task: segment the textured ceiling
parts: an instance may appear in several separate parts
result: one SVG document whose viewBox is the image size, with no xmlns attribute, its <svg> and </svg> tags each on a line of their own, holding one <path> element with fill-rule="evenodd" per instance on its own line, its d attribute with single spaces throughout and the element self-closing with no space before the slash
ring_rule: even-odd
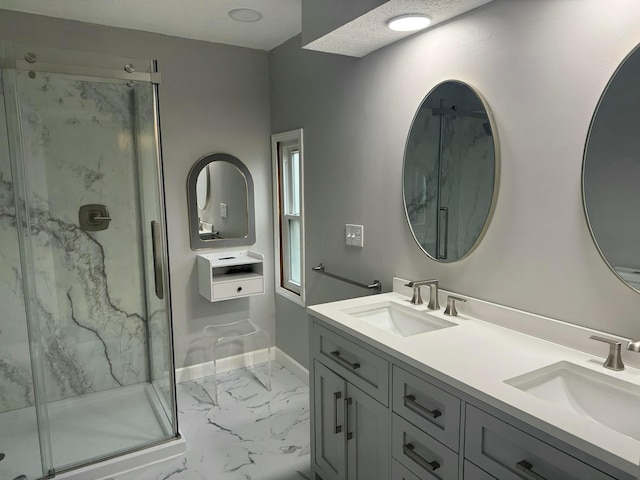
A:
<svg viewBox="0 0 640 480">
<path fill-rule="evenodd" d="M 394 16 L 411 13 L 420 13 L 428 15 L 432 18 L 432 26 L 450 19 L 480 6 L 491 2 L 493 0 L 392 0 L 308 44 L 303 47 L 308 49 L 357 57 L 362 57 L 375 50 L 415 33 L 416 32 L 395 32 L 386 27 L 386 21 Z"/>
<path fill-rule="evenodd" d="M 269 50 L 301 32 L 301 0 L 0 0 L 0 9 L 12 10 L 103 25 L 114 26 L 218 43 L 223 43 L 264 50 Z M 227 12 L 236 8 L 253 8 L 263 13 L 263 20 L 253 23 L 241 23 L 230 19 Z"/>
</svg>

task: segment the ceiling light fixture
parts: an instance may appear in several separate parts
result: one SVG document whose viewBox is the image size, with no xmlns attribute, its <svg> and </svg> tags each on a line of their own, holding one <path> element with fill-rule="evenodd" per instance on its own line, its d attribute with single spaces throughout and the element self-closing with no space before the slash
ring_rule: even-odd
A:
<svg viewBox="0 0 640 480">
<path fill-rule="evenodd" d="M 432 20 L 429 16 L 422 14 L 407 14 L 394 17 L 388 20 L 387 25 L 391 30 L 404 32 L 421 30 L 429 26 Z"/>
<path fill-rule="evenodd" d="M 234 20 L 241 22 L 246 22 L 250 23 L 253 22 L 257 22 L 263 18 L 263 14 L 255 9 L 243 8 L 235 9 L 228 12 L 228 15 Z"/>
</svg>

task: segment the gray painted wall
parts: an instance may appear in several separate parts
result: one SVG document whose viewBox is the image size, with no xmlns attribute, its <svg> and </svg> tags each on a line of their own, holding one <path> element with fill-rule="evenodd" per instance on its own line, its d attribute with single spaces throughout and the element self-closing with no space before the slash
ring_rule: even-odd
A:
<svg viewBox="0 0 640 480">
<path fill-rule="evenodd" d="M 270 53 L 272 133 L 304 127 L 305 148 L 306 262 L 309 267 L 323 261 L 327 270 L 366 282 L 378 277 L 389 291 L 393 275 L 414 279 L 437 277 L 446 289 L 615 334 L 640 337 L 640 296 L 613 275 L 600 257 L 587 229 L 581 198 L 581 169 L 583 148 L 591 117 L 604 87 L 620 61 L 640 42 L 640 4 L 635 1 L 568 0 L 496 1 L 459 18 L 359 59 L 300 50 L 300 38 L 292 39 Z M 418 105 L 431 88 L 445 79 L 460 79 L 476 87 L 484 95 L 495 116 L 502 157 L 499 193 L 494 216 L 483 242 L 468 258 L 453 264 L 439 264 L 426 257 L 415 244 L 407 227 L 402 202 L 402 161 L 407 132 Z M 307 317 L 303 308 L 277 300 L 277 344 L 306 366 Z M 307 273 L 308 305 L 367 293 L 313 273 Z M 344 223 L 364 224 L 364 249 L 344 246 Z"/>
<path fill-rule="evenodd" d="M 168 227 L 176 367 L 180 367 L 201 361 L 198 343 L 203 326 L 217 322 L 222 323 L 250 316 L 274 336 L 275 326 L 273 291 L 273 239 L 271 215 L 271 181 L 269 135 L 268 57 L 267 52 L 129 30 L 106 27 L 0 10 L 0 38 L 26 44 L 86 51 L 115 55 L 157 59 L 163 82 L 159 89 Z M 229 153 L 241 159 L 248 167 L 254 177 L 257 242 L 252 248 L 265 255 L 265 295 L 211 304 L 198 294 L 195 253 L 189 247 L 186 187 L 187 175 L 193 163 L 206 154 L 215 152 Z"/>
</svg>

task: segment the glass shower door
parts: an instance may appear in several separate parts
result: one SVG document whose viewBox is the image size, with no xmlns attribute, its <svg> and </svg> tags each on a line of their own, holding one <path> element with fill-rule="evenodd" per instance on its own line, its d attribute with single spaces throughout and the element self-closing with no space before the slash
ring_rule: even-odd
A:
<svg viewBox="0 0 640 480">
<path fill-rule="evenodd" d="M 30 355 L 30 346 L 39 344 L 38 323 L 27 323 L 27 296 L 23 284 L 24 276 L 29 274 L 29 266 L 25 259 L 24 239 L 29 233 L 26 228 L 24 203 L 20 193 L 21 189 L 19 185 L 23 178 L 19 165 L 11 162 L 10 147 L 9 137 L 19 135 L 14 129 L 10 129 L 5 116 L 5 92 L 16 77 L 8 78 L 3 71 L 0 78 L 0 324 L 0 478 L 13 479 L 25 474 L 29 478 L 39 478 L 47 473 L 51 456 L 49 448 L 46 407 L 46 395 L 41 387 L 36 394 L 37 385 L 33 380 L 39 376 L 34 373 L 42 359 Z M 8 98 L 6 103 L 12 104 L 16 98 Z M 12 154 L 19 156 L 19 151 Z"/>
<path fill-rule="evenodd" d="M 30 235 L 25 249 L 30 255 L 33 313 L 30 320 L 38 326 L 41 341 L 29 353 L 41 358 L 42 392 L 46 391 L 46 409 L 38 418 L 48 418 L 47 424 L 39 425 L 40 442 L 51 446 L 46 469 L 58 472 L 176 438 L 177 433 L 165 236 L 162 180 L 157 125 L 156 92 L 151 73 L 136 73 L 133 63 L 120 62 L 118 70 L 98 63 L 86 65 L 96 57 L 80 53 L 84 65 L 73 64 L 68 53 L 43 50 L 17 55 L 15 75 L 16 121 L 24 177 L 25 201 Z"/>
</svg>

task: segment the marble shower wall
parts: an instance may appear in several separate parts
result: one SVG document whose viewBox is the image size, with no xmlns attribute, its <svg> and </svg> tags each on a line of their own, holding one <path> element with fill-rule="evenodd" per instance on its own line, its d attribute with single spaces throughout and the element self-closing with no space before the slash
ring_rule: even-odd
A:
<svg viewBox="0 0 640 480">
<path fill-rule="evenodd" d="M 28 181 L 28 194 L 36 286 L 36 304 L 42 335 L 47 397 L 51 401 L 149 380 L 144 265 L 140 246 L 143 240 L 140 222 L 136 159 L 138 143 L 135 133 L 135 90 L 120 84 L 75 80 L 68 77 L 38 74 L 34 80 L 25 72 L 17 72 L 22 119 L 24 163 Z M 32 402 L 31 376 L 28 350 L 15 341 L 26 329 L 15 227 L 15 218 L 8 155 L 2 155 L 0 193 L 0 256 L 3 270 L 13 273 L 11 281 L 4 274 L 0 300 L 4 309 L 0 321 L 0 412 L 27 406 Z M 78 226 L 78 210 L 82 204 L 107 205 L 112 220 L 107 230 L 89 233 Z"/>
<path fill-rule="evenodd" d="M 455 117 L 445 117 L 442 151 L 441 193 L 442 205 L 449 208 L 448 258 L 460 258 L 473 246 L 482 230 L 492 203 L 495 170 L 493 138 L 485 132 L 483 125 L 487 120 L 479 118 L 459 116 Z"/>
<path fill-rule="evenodd" d="M 448 259 L 458 258 L 471 248 L 482 230 L 491 205 L 494 171 L 494 149 L 492 137 L 488 135 L 483 126 L 485 119 L 461 116 L 443 116 L 443 133 L 442 146 L 440 151 L 440 116 L 433 115 L 431 109 L 423 107 L 417 116 L 406 147 L 405 170 L 412 173 L 405 177 L 404 184 L 408 215 L 417 240 L 432 256 L 436 257 L 436 240 L 438 233 L 438 189 L 440 189 L 441 205 L 448 208 Z M 440 237 L 444 239 L 444 233 L 440 230 Z M 438 170 L 441 178 L 438 183 Z"/>
<path fill-rule="evenodd" d="M 404 192 L 408 215 L 416 239 L 425 250 L 435 256 L 437 229 L 437 208 L 438 190 L 439 144 L 440 139 L 439 130 L 440 117 L 434 116 L 429 108 L 422 107 L 417 115 L 407 142 L 405 157 L 405 172 L 412 172 L 404 178 Z"/>
</svg>

